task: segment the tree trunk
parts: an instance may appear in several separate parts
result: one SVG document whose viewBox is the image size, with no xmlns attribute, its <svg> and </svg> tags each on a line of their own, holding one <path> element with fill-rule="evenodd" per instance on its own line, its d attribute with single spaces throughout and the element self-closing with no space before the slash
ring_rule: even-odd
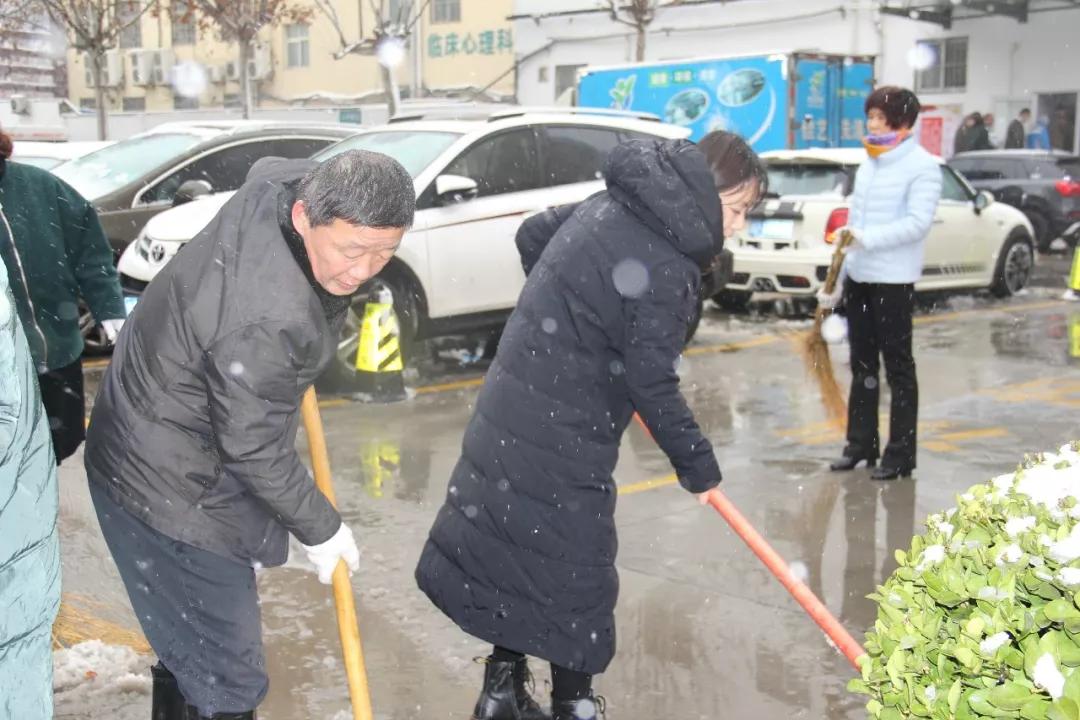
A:
<svg viewBox="0 0 1080 720">
<path fill-rule="evenodd" d="M 389 116 L 391 118 L 399 112 L 400 104 L 400 94 L 395 75 L 393 69 L 380 65 L 383 76 L 384 88 L 387 97 Z"/>
<path fill-rule="evenodd" d="M 104 54 L 100 51 L 93 51 L 88 53 L 91 64 L 92 73 L 94 80 L 96 104 L 98 140 L 107 141 L 107 118 L 106 95 L 104 85 L 103 69 Z"/>
<path fill-rule="evenodd" d="M 645 62 L 646 44 L 648 27 L 644 24 L 638 24 L 637 29 L 636 56 L 636 62 Z"/>
<path fill-rule="evenodd" d="M 252 110 L 251 79 L 249 75 L 249 65 L 248 60 L 250 55 L 251 41 L 247 39 L 241 38 L 238 43 L 239 49 L 240 97 L 242 109 L 242 115 L 243 119 L 250 119 Z"/>
</svg>

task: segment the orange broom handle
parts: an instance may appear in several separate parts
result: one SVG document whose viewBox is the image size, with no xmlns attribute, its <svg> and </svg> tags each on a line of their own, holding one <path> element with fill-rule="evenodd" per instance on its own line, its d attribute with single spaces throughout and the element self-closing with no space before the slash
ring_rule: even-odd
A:
<svg viewBox="0 0 1080 720">
<path fill-rule="evenodd" d="M 785 561 L 753 527 L 741 512 L 715 487 L 706 494 L 706 500 L 722 517 L 819 626 L 827 636 L 841 651 L 857 671 L 862 671 L 858 660 L 867 653 L 805 584 L 795 577 Z M 653 436 L 639 414 L 635 414 L 634 418 L 648 435 Z"/>
<path fill-rule="evenodd" d="M 707 493 L 707 502 L 720 514 L 733 530 L 747 545 L 788 591 L 846 657 L 856 670 L 860 670 L 859 659 L 867 653 L 804 583 L 794 576 L 784 560 L 752 526 L 736 507 L 716 488 Z"/>
</svg>

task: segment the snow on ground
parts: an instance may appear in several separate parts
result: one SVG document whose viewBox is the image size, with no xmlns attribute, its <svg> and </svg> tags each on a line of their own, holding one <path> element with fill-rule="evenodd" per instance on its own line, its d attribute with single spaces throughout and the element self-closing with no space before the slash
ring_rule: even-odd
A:
<svg viewBox="0 0 1080 720">
<path fill-rule="evenodd" d="M 128 647 L 108 645 L 94 639 L 54 653 L 54 707 L 56 720 L 75 720 L 106 717 L 112 720 L 145 720 L 149 715 L 151 688 L 150 666 L 154 661 L 152 657 L 137 654 Z"/>
</svg>

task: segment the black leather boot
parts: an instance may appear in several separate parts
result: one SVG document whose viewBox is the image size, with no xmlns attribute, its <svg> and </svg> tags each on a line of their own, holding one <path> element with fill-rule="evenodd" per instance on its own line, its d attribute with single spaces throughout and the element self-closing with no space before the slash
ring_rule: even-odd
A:
<svg viewBox="0 0 1080 720">
<path fill-rule="evenodd" d="M 844 472 L 853 470 L 857 467 L 859 463 L 865 460 L 867 468 L 874 468 L 877 461 L 877 457 L 856 457 L 846 455 L 830 463 L 830 470 L 834 472 Z"/>
<path fill-rule="evenodd" d="M 200 715 L 195 708 L 188 706 L 188 714 L 186 720 L 255 720 L 255 715 L 254 711 L 250 711 L 237 713 L 222 712 L 207 716 Z"/>
<path fill-rule="evenodd" d="M 525 657 L 515 662 L 497 661 L 490 657 L 478 658 L 477 662 L 485 664 L 484 685 L 472 715 L 472 720 L 551 720 L 551 715 L 543 711 L 530 694 L 532 679 Z"/>
<path fill-rule="evenodd" d="M 188 720 L 187 706 L 184 698 L 179 689 L 175 676 L 159 662 L 151 668 L 153 682 L 152 689 L 152 720 Z"/>
<path fill-rule="evenodd" d="M 606 716 L 605 712 L 606 708 L 605 699 L 601 696 L 591 696 L 583 699 L 567 701 L 553 701 L 552 708 L 553 720 L 605 720 Z"/>
</svg>

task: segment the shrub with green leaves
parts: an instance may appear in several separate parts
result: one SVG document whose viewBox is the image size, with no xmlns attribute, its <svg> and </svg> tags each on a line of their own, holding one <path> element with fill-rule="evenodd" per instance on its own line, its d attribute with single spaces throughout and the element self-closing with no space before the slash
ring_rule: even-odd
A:
<svg viewBox="0 0 1080 720">
<path fill-rule="evenodd" d="M 861 678 L 851 681 L 849 689 L 869 696 L 868 715 L 879 720 L 1017 718 L 1028 720 L 1080 720 L 1080 441 L 1055 452 L 1029 458 L 1016 471 L 961 494 L 956 507 L 928 518 L 926 534 L 914 537 L 909 552 L 897 551 L 898 569 L 871 598 L 878 603 L 878 618 L 867 638 Z"/>
</svg>

